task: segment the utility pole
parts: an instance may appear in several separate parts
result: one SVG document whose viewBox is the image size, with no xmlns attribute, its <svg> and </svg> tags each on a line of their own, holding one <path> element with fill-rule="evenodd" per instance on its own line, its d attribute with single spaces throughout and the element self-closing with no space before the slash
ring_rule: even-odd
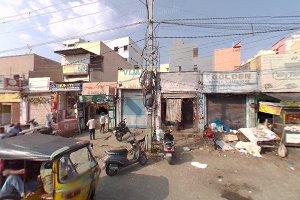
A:
<svg viewBox="0 0 300 200">
<path fill-rule="evenodd" d="M 153 110 L 155 98 L 155 85 L 154 76 L 155 76 L 153 71 L 154 67 L 154 61 L 156 53 L 154 38 L 153 17 L 153 1 L 155 0 L 146 0 L 147 2 L 146 4 L 147 8 L 148 20 L 147 27 L 148 25 L 147 34 L 147 38 L 146 59 L 146 73 L 145 82 L 146 82 L 144 91 L 145 105 L 147 109 L 147 124 L 146 145 L 146 150 L 151 152 L 152 148 L 152 136 L 153 128 L 152 124 L 153 114 Z"/>
</svg>

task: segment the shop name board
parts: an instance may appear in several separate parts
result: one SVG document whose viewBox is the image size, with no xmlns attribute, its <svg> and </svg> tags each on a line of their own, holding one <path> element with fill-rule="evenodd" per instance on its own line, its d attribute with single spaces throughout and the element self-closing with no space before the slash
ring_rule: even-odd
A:
<svg viewBox="0 0 300 200">
<path fill-rule="evenodd" d="M 48 77 L 44 77 L 42 78 L 29 78 L 29 90 L 32 91 L 44 91 L 49 90 L 50 84 L 50 78 Z"/>
<path fill-rule="evenodd" d="M 117 83 L 115 82 L 100 82 L 102 83 L 97 82 L 91 83 L 83 83 L 82 94 L 83 95 L 115 95 L 115 90 Z"/>
<path fill-rule="evenodd" d="M 253 92 L 258 90 L 258 85 L 257 72 L 204 72 L 203 75 L 203 84 L 204 92 L 207 93 L 226 93 L 230 92 L 232 93 L 249 92 Z"/>
<path fill-rule="evenodd" d="M 118 88 L 129 89 L 139 89 L 141 88 L 139 80 L 140 75 L 141 77 L 142 71 L 141 69 L 125 69 L 123 70 L 119 70 L 118 73 Z"/>
<path fill-rule="evenodd" d="M 90 96 L 80 96 L 79 98 L 80 102 L 92 102 L 99 103 L 108 102 L 112 102 L 113 100 L 113 96 L 101 95 L 92 95 Z"/>
<path fill-rule="evenodd" d="M 88 64 L 83 63 L 79 63 L 77 64 L 67 65 L 63 66 L 63 74 L 88 74 Z"/>
<path fill-rule="evenodd" d="M 55 83 L 51 82 L 50 84 L 50 88 L 52 92 L 69 91 L 81 91 L 82 89 L 82 84 L 80 83 Z"/>
</svg>

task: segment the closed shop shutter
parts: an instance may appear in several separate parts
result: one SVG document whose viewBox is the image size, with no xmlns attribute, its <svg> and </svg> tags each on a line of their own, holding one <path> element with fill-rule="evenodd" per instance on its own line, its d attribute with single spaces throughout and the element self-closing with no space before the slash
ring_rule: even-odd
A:
<svg viewBox="0 0 300 200">
<path fill-rule="evenodd" d="M 246 96 L 244 95 L 222 96 L 224 95 L 208 95 L 207 98 L 207 120 L 208 124 L 212 123 L 213 121 L 218 120 L 222 121 L 224 124 L 228 125 L 230 129 L 236 129 L 246 127 Z"/>
<path fill-rule="evenodd" d="M 130 128 L 146 128 L 147 126 L 147 120 L 146 111 L 143 102 L 143 98 L 142 91 L 140 90 L 122 90 L 122 119 L 126 118 L 127 126 Z"/>
</svg>

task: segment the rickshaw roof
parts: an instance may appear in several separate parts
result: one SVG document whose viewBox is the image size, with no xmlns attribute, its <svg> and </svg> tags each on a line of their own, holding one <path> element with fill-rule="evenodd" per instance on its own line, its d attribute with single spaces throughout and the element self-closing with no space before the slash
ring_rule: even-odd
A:
<svg viewBox="0 0 300 200">
<path fill-rule="evenodd" d="M 36 133 L 35 134 L 31 134 L 13 137 L 5 139 L 0 140 L 0 159 L 7 160 L 36 160 L 43 161 L 50 160 L 54 157 L 64 153 L 65 152 L 74 150 L 87 145 L 89 143 L 71 138 L 66 138 L 58 136 L 47 135 Z"/>
</svg>

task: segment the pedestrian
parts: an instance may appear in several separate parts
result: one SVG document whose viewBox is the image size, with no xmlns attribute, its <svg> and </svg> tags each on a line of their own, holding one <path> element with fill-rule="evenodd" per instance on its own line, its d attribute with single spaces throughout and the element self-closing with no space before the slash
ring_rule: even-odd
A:
<svg viewBox="0 0 300 200">
<path fill-rule="evenodd" d="M 104 133 L 105 127 L 105 117 L 104 113 L 101 113 L 100 120 L 100 132 Z"/>
<path fill-rule="evenodd" d="M 89 127 L 90 139 L 91 140 L 95 140 L 95 121 L 94 117 L 91 117 L 90 121 L 89 119 L 86 125 Z"/>
</svg>

